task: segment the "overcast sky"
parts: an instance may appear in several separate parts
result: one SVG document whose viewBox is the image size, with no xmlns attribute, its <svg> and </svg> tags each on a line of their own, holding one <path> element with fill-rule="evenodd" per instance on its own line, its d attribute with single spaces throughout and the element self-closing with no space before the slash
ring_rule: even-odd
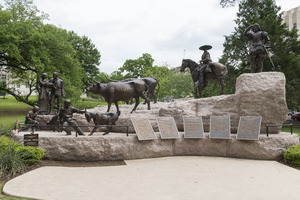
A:
<svg viewBox="0 0 300 200">
<path fill-rule="evenodd" d="M 68 30 L 72 30 L 81 36 L 84 35 L 91 39 L 101 54 L 101 64 L 99 67 L 101 72 L 110 73 L 122 66 L 127 59 L 136 59 L 142 56 L 143 53 L 150 53 L 155 61 L 154 64 L 159 66 L 167 64 L 171 67 L 176 67 L 181 65 L 181 61 L 184 57 L 199 61 L 202 54 L 198 47 L 208 43 L 214 47 L 209 51 L 213 61 L 217 61 L 221 56 L 223 49 L 224 35 L 228 35 L 234 31 L 236 15 L 239 6 L 223 8 L 219 5 L 220 0 L 108 0 L 33 0 L 39 10 L 49 14 L 50 21 L 47 22 Z M 276 0 L 277 5 L 281 6 L 282 11 L 291 9 L 300 5 L 300 0 Z M 4 0 L 0 0 L 2 6 Z"/>
</svg>

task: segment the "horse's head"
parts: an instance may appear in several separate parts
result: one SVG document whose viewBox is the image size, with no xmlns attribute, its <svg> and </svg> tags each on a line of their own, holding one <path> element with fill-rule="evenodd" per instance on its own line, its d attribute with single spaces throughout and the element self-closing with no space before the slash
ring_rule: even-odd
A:
<svg viewBox="0 0 300 200">
<path fill-rule="evenodd" d="M 182 62 L 182 64 L 180 68 L 180 72 L 184 72 L 185 68 L 189 67 L 188 66 L 188 63 L 186 59 L 183 59 Z"/>
<path fill-rule="evenodd" d="M 91 115 L 87 112 L 85 112 L 85 116 L 88 123 L 89 122 L 91 121 Z"/>
</svg>

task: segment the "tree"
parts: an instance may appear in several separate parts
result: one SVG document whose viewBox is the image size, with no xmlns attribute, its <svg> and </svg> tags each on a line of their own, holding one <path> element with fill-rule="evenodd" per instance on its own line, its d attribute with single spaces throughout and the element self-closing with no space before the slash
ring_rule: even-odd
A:
<svg viewBox="0 0 300 200">
<path fill-rule="evenodd" d="M 4 68 L 12 76 L 14 81 L 20 84 L 29 84 L 31 89 L 27 95 L 23 96 L 19 95 L 9 87 L 0 87 L 0 89 L 14 96 L 18 101 L 22 101 L 32 106 L 37 104 L 37 101 L 31 102 L 28 98 L 34 90 L 38 90 L 37 81 L 42 73 L 46 72 L 50 78 L 53 72 L 58 72 L 60 77 L 64 80 L 66 93 L 67 97 L 71 99 L 77 99 L 81 96 L 82 79 L 85 72 L 78 61 L 76 53 L 72 45 L 69 41 L 70 34 L 65 30 L 49 24 L 44 25 L 42 20 L 47 19 L 45 15 L 40 13 L 30 0 L 6 0 L 7 6 L 6 10 L 0 9 L 0 67 Z M 30 75 L 30 82 L 26 75 L 28 72 Z"/>
<path fill-rule="evenodd" d="M 69 40 L 71 43 L 76 53 L 76 57 L 80 64 L 83 69 L 84 69 L 85 73 L 83 79 L 84 84 L 87 88 L 89 86 L 88 82 L 90 78 L 91 77 L 95 77 L 99 72 L 99 70 L 97 66 L 100 65 L 100 58 L 101 56 L 99 52 L 95 46 L 92 42 L 87 36 L 83 36 L 81 37 L 77 35 L 74 31 L 70 31 L 69 34 L 70 35 Z"/>
<path fill-rule="evenodd" d="M 130 59 L 126 60 L 122 67 L 121 66 L 118 70 L 123 73 L 123 72 L 127 72 L 124 77 L 127 78 L 134 78 L 145 77 L 145 71 L 153 67 L 153 64 L 154 60 L 150 54 L 144 53 L 142 56 L 137 59 Z"/>
<path fill-rule="evenodd" d="M 170 69 L 166 66 L 153 66 L 152 68 L 146 69 L 144 73 L 145 77 L 153 77 L 157 79 L 159 83 L 160 87 L 159 91 L 157 96 L 160 101 L 169 101 L 175 99 L 189 97 L 193 96 L 192 92 L 194 91 L 193 86 L 193 82 L 190 73 L 182 73 L 175 69 Z"/>
<path fill-rule="evenodd" d="M 300 53 L 300 43 L 297 39 L 298 36 L 296 30 L 288 31 L 286 28 L 286 24 L 282 23 L 282 17 L 280 13 L 280 7 L 276 6 L 274 0 L 241 0 L 239 4 L 239 11 L 237 14 L 237 18 L 235 21 L 237 25 L 234 32 L 230 35 L 225 37 L 224 48 L 223 55 L 220 62 L 226 63 L 229 69 L 230 75 L 225 80 L 226 86 L 234 87 L 236 77 L 242 73 L 250 72 L 250 59 L 248 50 L 250 44 L 243 35 L 244 30 L 251 24 L 258 23 L 264 31 L 268 32 L 270 39 L 269 45 L 271 48 L 274 55 L 272 58 L 275 65 L 275 69 L 271 63 L 267 58 L 264 63 L 264 71 L 276 71 L 283 72 L 286 76 L 287 84 L 287 101 L 289 108 L 293 108 L 295 104 L 290 98 L 295 90 L 295 88 L 292 83 L 299 78 L 295 75 L 295 71 L 300 67 L 295 60 Z M 232 88 L 228 90 L 232 90 Z"/>
<path fill-rule="evenodd" d="M 240 1 L 238 0 L 220 0 L 220 5 L 223 7 L 228 7 L 233 6 L 238 2 Z"/>
</svg>

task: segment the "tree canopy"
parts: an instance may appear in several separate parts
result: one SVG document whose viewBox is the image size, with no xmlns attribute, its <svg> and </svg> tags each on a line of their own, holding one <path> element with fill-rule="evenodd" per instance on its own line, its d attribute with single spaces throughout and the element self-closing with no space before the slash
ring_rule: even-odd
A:
<svg viewBox="0 0 300 200">
<path fill-rule="evenodd" d="M 78 99 L 84 86 L 82 82 L 88 75 L 96 74 L 98 72 L 96 65 L 100 64 L 100 54 L 90 40 L 86 36 L 81 37 L 72 32 L 66 30 L 49 24 L 44 24 L 44 20 L 47 20 L 47 15 L 38 10 L 31 0 L 6 0 L 6 10 L 1 6 L 0 13 L 0 67 L 4 68 L 9 74 L 12 81 L 19 84 L 23 84 L 30 88 L 29 94 L 21 95 L 16 91 L 8 86 L 0 85 L 0 89 L 16 97 L 17 100 L 22 101 L 30 105 L 36 105 L 38 101 L 32 102 L 27 98 L 35 91 L 39 91 L 37 81 L 42 73 L 47 73 L 51 79 L 53 72 L 58 72 L 60 77 L 64 80 L 65 84 L 66 96 L 71 99 Z"/>
<path fill-rule="evenodd" d="M 126 60 L 122 67 L 119 68 L 118 71 L 123 72 L 121 73 L 126 72 L 125 77 L 130 77 L 134 78 L 145 77 L 144 75 L 146 71 L 147 70 L 153 67 L 153 64 L 154 60 L 150 54 L 146 53 L 145 52 L 142 56 L 137 59 L 130 59 Z"/>
</svg>

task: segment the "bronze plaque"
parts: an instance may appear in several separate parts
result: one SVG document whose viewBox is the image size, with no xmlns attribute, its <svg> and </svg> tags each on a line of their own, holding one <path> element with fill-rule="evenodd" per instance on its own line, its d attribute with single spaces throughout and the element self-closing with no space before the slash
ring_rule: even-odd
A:
<svg viewBox="0 0 300 200">
<path fill-rule="evenodd" d="M 261 123 L 261 116 L 241 116 L 240 118 L 237 135 L 237 139 L 240 140 L 258 140 L 259 138 Z"/>
<path fill-rule="evenodd" d="M 162 140 L 163 139 L 175 139 L 180 138 L 179 135 L 177 127 L 173 117 L 158 117 L 157 119 L 158 125 L 160 132 Z"/>
<path fill-rule="evenodd" d="M 148 119 L 146 118 L 142 118 L 132 117 L 131 120 L 133 124 L 135 131 L 139 140 L 152 140 L 156 139 L 156 135 L 155 135 L 152 127 Z"/>
<path fill-rule="evenodd" d="M 203 128 L 202 117 L 184 117 L 184 131 L 185 138 L 204 138 L 204 132 Z"/>
<path fill-rule="evenodd" d="M 230 116 L 211 116 L 210 119 L 210 132 L 209 137 L 215 139 L 229 139 L 231 138 L 230 131 L 231 133 L 230 122 Z"/>
<path fill-rule="evenodd" d="M 24 146 L 33 146 L 37 147 L 38 146 L 39 134 L 24 134 Z"/>
</svg>

